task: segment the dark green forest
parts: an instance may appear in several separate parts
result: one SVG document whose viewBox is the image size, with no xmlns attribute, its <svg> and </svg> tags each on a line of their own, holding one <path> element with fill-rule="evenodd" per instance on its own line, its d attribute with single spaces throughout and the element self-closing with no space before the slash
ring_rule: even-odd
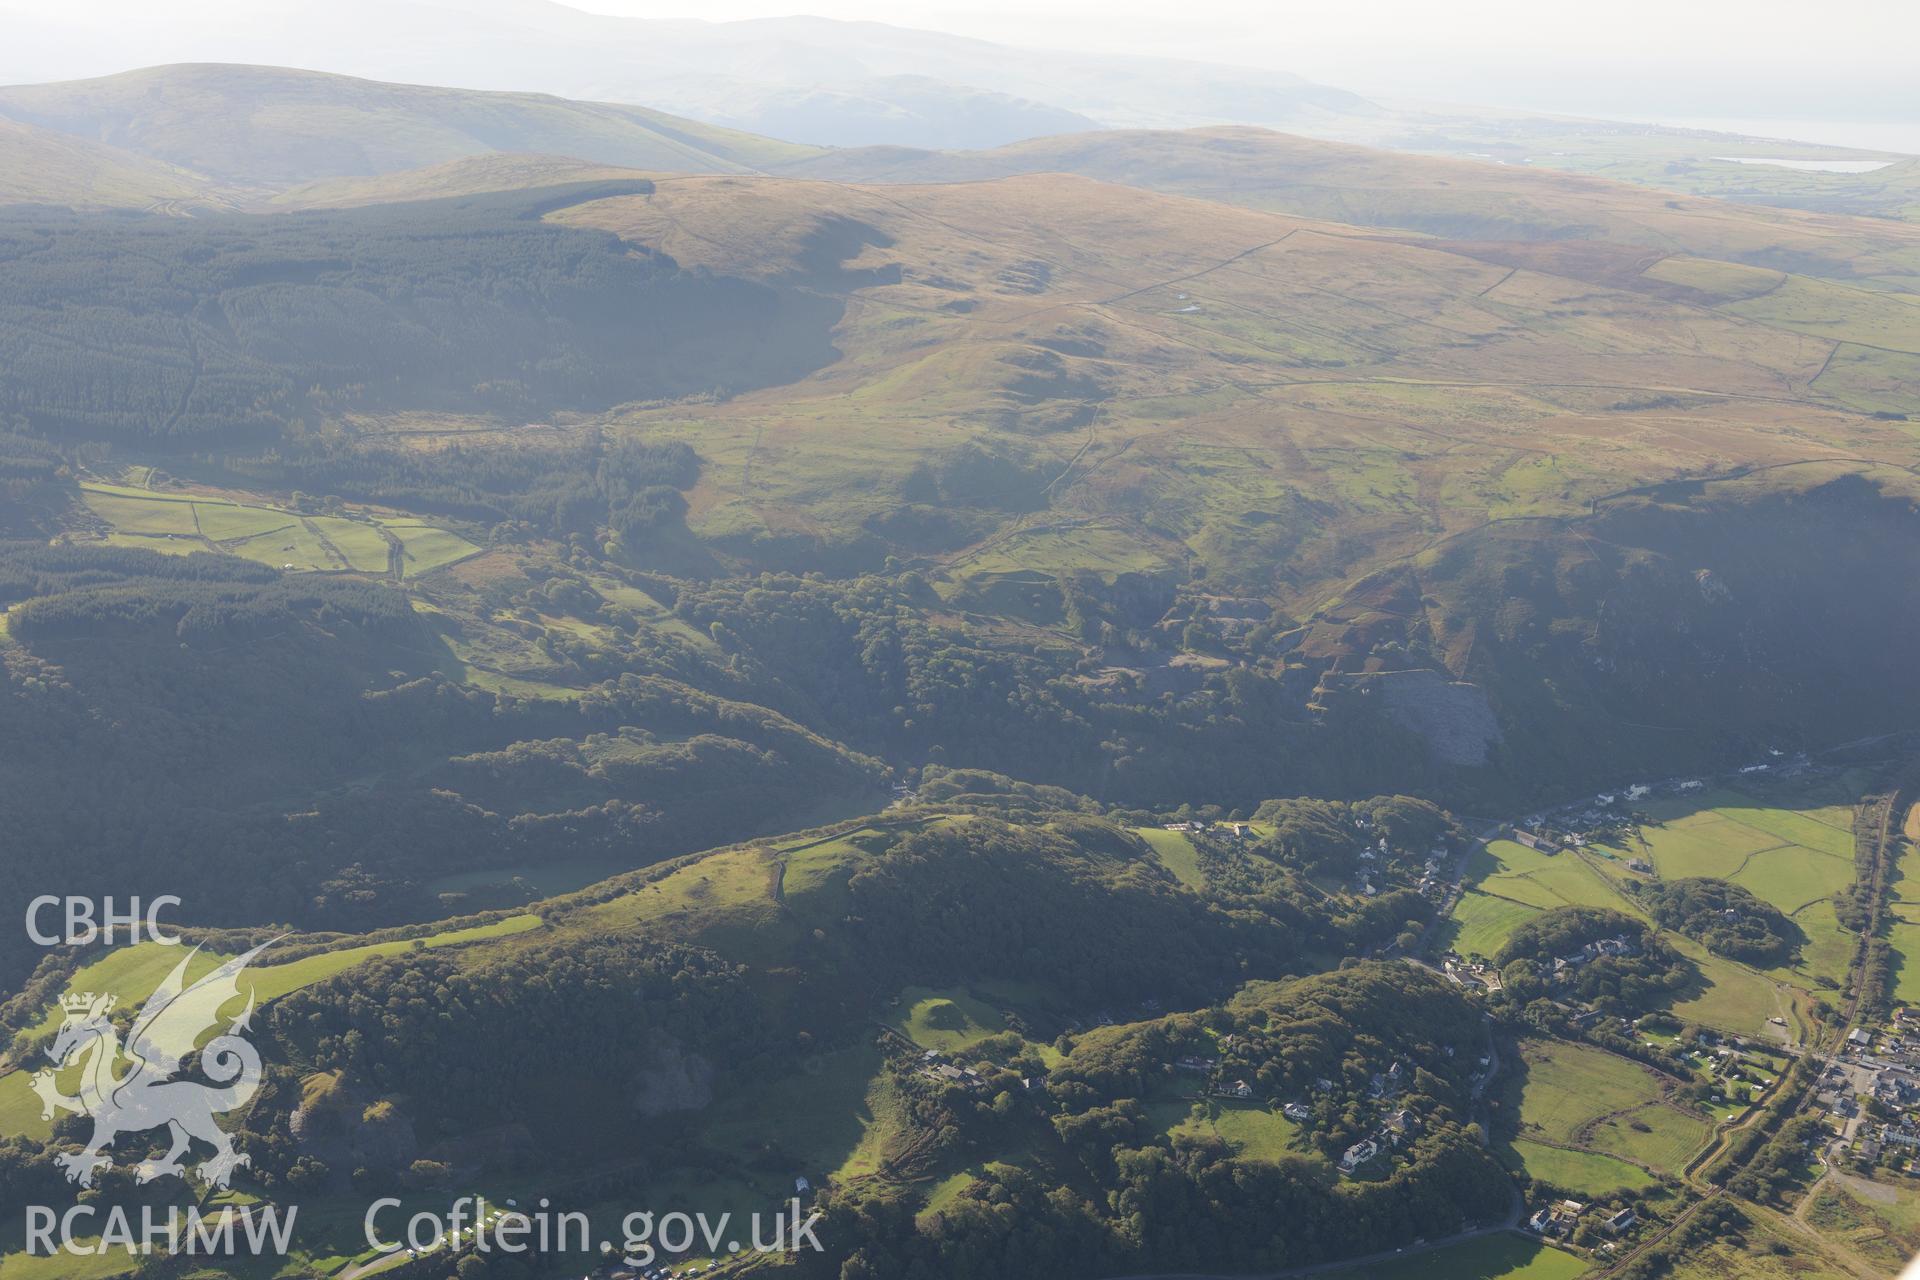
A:
<svg viewBox="0 0 1920 1280">
<path fill-rule="evenodd" d="M 1761 968 L 1789 964 L 1804 939 L 1803 930 L 1774 906 L 1758 898 L 1742 886 L 1717 878 L 1687 878 L 1649 883 L 1641 888 L 1640 898 L 1657 923 L 1693 938 L 1715 952 Z"/>
<path fill-rule="evenodd" d="M 0 417 L 67 439 L 101 438 L 167 447 L 280 439 L 292 426 L 351 409 L 442 409 L 528 416 L 565 409 L 600 409 L 623 401 L 721 393 L 793 379 L 833 358 L 828 332 L 840 306 L 820 296 L 680 269 L 674 262 L 601 233 L 546 225 L 539 216 L 572 203 L 651 190 L 643 180 L 350 210 L 278 216 L 92 217 L 27 210 L 0 211 Z"/>
</svg>

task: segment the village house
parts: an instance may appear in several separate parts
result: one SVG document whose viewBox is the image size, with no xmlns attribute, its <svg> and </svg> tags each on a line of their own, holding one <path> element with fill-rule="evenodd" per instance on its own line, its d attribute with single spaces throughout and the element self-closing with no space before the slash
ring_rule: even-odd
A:
<svg viewBox="0 0 1920 1280">
<path fill-rule="evenodd" d="M 1282 1110 L 1285 1117 L 1296 1122 L 1308 1122 L 1311 1118 L 1311 1109 L 1303 1102 L 1294 1101 L 1284 1104 Z"/>
<path fill-rule="evenodd" d="M 1539 1235 L 1553 1237 L 1564 1236 L 1571 1231 L 1586 1208 L 1584 1204 L 1570 1200 L 1562 1200 L 1550 1205 L 1541 1207 L 1528 1219 L 1528 1228 Z"/>
<path fill-rule="evenodd" d="M 1183 1071 L 1196 1072 L 1209 1072 L 1216 1066 L 1216 1059 L 1189 1055 L 1179 1058 L 1175 1064 L 1176 1068 Z"/>
<path fill-rule="evenodd" d="M 1909 1127 L 1908 1122 L 1902 1121 L 1898 1126 L 1888 1125 L 1882 1127 L 1881 1138 L 1883 1142 L 1910 1148 L 1920 1148 L 1920 1133 Z"/>
<path fill-rule="evenodd" d="M 1376 1157 L 1379 1152 L 1379 1144 L 1372 1138 L 1367 1138 L 1347 1148 L 1341 1158 L 1339 1167 L 1342 1172 L 1350 1174 Z"/>
<path fill-rule="evenodd" d="M 1603 1228 L 1611 1234 L 1618 1234 L 1636 1225 L 1639 1221 L 1635 1210 L 1630 1206 L 1620 1210 L 1603 1222 Z"/>
<path fill-rule="evenodd" d="M 1910 1072 L 1895 1068 L 1882 1071 L 1875 1077 L 1872 1092 L 1876 1100 L 1891 1106 L 1905 1106 L 1920 1100 L 1920 1082 Z"/>
</svg>

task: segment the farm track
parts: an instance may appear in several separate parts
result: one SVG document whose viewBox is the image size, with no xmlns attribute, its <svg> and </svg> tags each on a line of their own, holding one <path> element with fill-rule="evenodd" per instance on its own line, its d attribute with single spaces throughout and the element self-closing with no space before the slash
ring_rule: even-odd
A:
<svg viewBox="0 0 1920 1280">
<path fill-rule="evenodd" d="M 397 536 L 383 524 L 376 523 L 372 526 L 386 544 L 388 553 L 387 576 L 395 582 L 401 581 L 404 576 L 404 562 L 405 558 L 404 545 Z"/>
<path fill-rule="evenodd" d="M 302 516 L 300 523 L 303 529 L 315 539 L 325 553 L 334 560 L 336 569 L 350 571 L 353 567 L 351 562 L 311 519 Z"/>
</svg>

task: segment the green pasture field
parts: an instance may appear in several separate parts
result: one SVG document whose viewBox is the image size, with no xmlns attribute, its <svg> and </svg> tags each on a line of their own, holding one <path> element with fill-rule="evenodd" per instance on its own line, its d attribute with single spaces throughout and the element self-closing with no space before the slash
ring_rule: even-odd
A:
<svg viewBox="0 0 1920 1280">
<path fill-rule="evenodd" d="M 1675 255 L 1661 260 L 1641 273 L 1648 278 L 1689 287 L 1714 295 L 1717 302 L 1728 302 L 1751 298 L 1781 286 L 1787 278 L 1783 272 L 1714 260 Z"/>
<path fill-rule="evenodd" d="M 1715 811 L 1730 819 L 1775 835 L 1783 841 L 1845 859 L 1853 858 L 1852 810 L 1850 805 L 1828 805 L 1808 810 L 1750 805 L 1723 805 Z"/>
<path fill-rule="evenodd" d="M 1920 408 L 1920 356 L 1851 344 L 1842 344 L 1812 385 L 1815 390 L 1833 397 L 1849 407 L 1866 413 L 1883 412 L 1914 414 Z"/>
<path fill-rule="evenodd" d="M 1838 985 L 1843 982 L 1857 947 L 1857 935 L 1841 928 L 1832 901 L 1822 899 L 1799 909 L 1790 916 L 1806 935 L 1796 967 L 1789 971 L 1772 971 L 1772 976 L 1805 982 L 1823 977 Z"/>
<path fill-rule="evenodd" d="M 767 850 L 752 848 L 720 852 L 681 866 L 662 878 L 589 910 L 586 915 L 618 927 L 660 919 L 674 914 L 737 907 L 763 901 L 771 904 L 771 860 Z"/>
<path fill-rule="evenodd" d="M 1002 1014 L 963 988 L 936 990 L 914 987 L 901 992 L 897 1011 L 888 1023 L 919 1047 L 951 1054 L 958 1053 L 1007 1028 Z"/>
<path fill-rule="evenodd" d="M 1299 1144 L 1300 1127 L 1279 1112 L 1257 1103 L 1209 1098 L 1194 1103 L 1165 1129 L 1171 1136 L 1216 1137 L 1225 1142 L 1237 1155 L 1252 1159 L 1277 1160 L 1284 1156 L 1311 1154 Z"/>
<path fill-rule="evenodd" d="M 1619 1116 L 1600 1120 L 1590 1131 L 1588 1143 L 1593 1149 L 1633 1160 L 1676 1176 L 1690 1157 L 1704 1146 L 1711 1133 L 1711 1125 L 1700 1114 L 1659 1103 L 1651 1103 Z M 1650 1132 L 1642 1132 L 1633 1127 L 1636 1122 L 1647 1126 Z"/>
<path fill-rule="evenodd" d="M 1767 1020 L 1775 1016 L 1786 1016 L 1789 999 L 1769 978 L 1745 966 L 1710 953 L 1688 939 L 1669 933 L 1665 939 L 1697 965 L 1706 983 L 1699 992 L 1684 995 L 1671 1006 L 1671 1012 L 1679 1018 L 1733 1033 L 1779 1039 L 1785 1034 Z"/>
<path fill-rule="evenodd" d="M 1572 1280 L 1588 1269 L 1587 1261 L 1569 1252 L 1516 1233 L 1504 1232 L 1483 1236 L 1430 1251 L 1416 1251 L 1403 1258 L 1323 1273 L 1323 1280 Z"/>
<path fill-rule="evenodd" d="M 195 501 L 192 508 L 199 532 L 210 541 L 219 542 L 248 538 L 286 527 L 296 522 L 296 517 L 281 511 L 223 503 Z"/>
<path fill-rule="evenodd" d="M 456 562 L 478 553 L 482 549 L 452 532 L 415 522 L 401 521 L 385 521 L 382 525 L 402 543 L 403 577 L 413 577 Z"/>
<path fill-rule="evenodd" d="M 195 522 L 193 504 L 187 500 L 145 496 L 125 496 L 101 491 L 91 486 L 82 485 L 83 502 L 97 515 L 123 534 L 198 536 L 199 530 Z"/>
<path fill-rule="evenodd" d="M 1154 827 L 1142 827 L 1133 830 L 1153 848 L 1157 860 L 1183 884 L 1193 888 L 1204 888 L 1205 878 L 1200 866 L 1197 852 L 1191 841 L 1185 834 Z"/>
<path fill-rule="evenodd" d="M 1539 912 L 1539 908 L 1500 897 L 1478 890 L 1469 890 L 1462 895 L 1453 912 L 1454 931 L 1450 945 L 1462 955 L 1495 956 L 1516 928 Z"/>
<path fill-rule="evenodd" d="M 1796 919 L 1809 938 L 1795 966 L 1764 973 L 1711 954 L 1687 938 L 1667 932 L 1663 936 L 1699 968 L 1702 980 L 1694 990 L 1682 992 L 1671 1008 L 1675 1015 L 1727 1031 L 1779 1039 L 1790 1038 L 1794 1008 L 1808 1004 L 1822 977 L 1839 983 L 1851 960 L 1856 939 L 1840 928 L 1829 898 L 1853 882 L 1851 804 L 1834 802 L 1863 785 L 1858 777 L 1819 777 L 1795 784 L 1771 784 L 1767 795 L 1726 788 L 1652 799 L 1646 806 L 1658 823 L 1645 827 L 1638 854 L 1648 857 L 1664 877 L 1711 876 L 1731 879 Z M 1584 856 L 1568 850 L 1549 854 L 1497 839 L 1473 854 L 1468 866 L 1468 886 L 1452 912 L 1452 946 L 1463 954 L 1495 955 L 1518 926 L 1538 911 L 1569 905 L 1601 906 L 1646 918 L 1638 903 L 1619 886 L 1627 877 L 1618 860 L 1636 850 L 1595 847 Z M 1899 930 L 1912 928 L 1908 942 L 1920 956 L 1920 902 L 1915 903 L 1913 926 L 1895 922 L 1895 948 L 1903 946 Z M 1902 969 L 1901 998 L 1920 1000 L 1920 971 L 1906 978 Z M 1777 1016 L 1788 1019 L 1786 1031 L 1768 1021 Z"/>
<path fill-rule="evenodd" d="M 1891 900 L 1887 937 L 1893 953 L 1895 983 L 1893 995 L 1896 1002 L 1904 1004 L 1920 1004 L 1920 806 L 1909 811 L 1903 827 L 1907 839 L 1890 886 Z"/>
<path fill-rule="evenodd" d="M 254 977 L 254 988 L 263 1003 L 327 978 L 374 957 L 401 954 L 418 947 L 429 950 L 522 934 L 540 928 L 543 922 L 539 916 L 530 913 L 509 916 L 487 924 L 435 934 L 416 940 L 395 940 L 335 951 L 323 952 L 283 965 L 263 966 L 248 970 Z"/>
<path fill-rule="evenodd" d="M 805 1176 L 816 1183 L 829 1176 L 839 1181 L 878 1173 L 884 1154 L 898 1145 L 906 1126 L 904 1112 L 891 1097 L 881 1053 L 871 1044 L 805 1058 L 795 1073 L 727 1097 L 700 1127 L 701 1141 L 720 1152 L 778 1151 L 793 1171 L 769 1189 L 776 1195 L 790 1194 L 793 1177 Z"/>
<path fill-rule="evenodd" d="M 377 529 L 368 524 L 343 518 L 322 516 L 311 518 L 319 533 L 346 562 L 347 567 L 366 573 L 383 573 L 388 569 L 389 555 L 388 544 Z"/>
<path fill-rule="evenodd" d="M 1892 949 L 1896 952 L 1894 998 L 1898 1004 L 1920 1004 L 1920 924 L 1899 920 L 1888 925 L 1887 937 Z"/>
<path fill-rule="evenodd" d="M 722 652 L 717 642 L 706 632 L 692 626 L 645 592 L 611 577 L 588 575 L 588 582 L 603 599 L 634 614 L 642 623 L 657 631 L 669 634 L 703 652 L 714 655 Z"/>
<path fill-rule="evenodd" d="M 785 868 L 783 886 L 787 899 L 799 909 L 801 903 L 811 899 L 846 901 L 845 883 L 855 864 L 866 855 L 855 844 L 843 837 L 782 853 Z"/>
<path fill-rule="evenodd" d="M 1729 878 L 1741 869 L 1749 856 L 1761 850 L 1783 846 L 1784 842 L 1772 834 L 1703 811 L 1692 819 L 1644 829 L 1642 837 L 1647 855 L 1664 879 L 1697 877 Z"/>
<path fill-rule="evenodd" d="M 305 516 L 268 506 L 252 506 L 187 494 L 159 492 L 89 481 L 81 485 L 83 501 L 112 528 L 109 543 L 165 550 L 218 550 L 275 567 L 293 565 L 296 571 L 349 571 L 384 574 L 389 567 L 389 546 L 382 527 L 401 542 L 404 573 L 411 577 L 474 555 L 481 549 L 458 535 L 411 518 L 386 518 L 377 525 L 366 520 L 323 515 Z"/>
<path fill-rule="evenodd" d="M 704 856 L 610 901 L 593 906 L 568 919 L 568 927 L 591 930 L 626 930 L 649 923 L 676 937 L 714 946 L 726 953 L 758 963 L 773 963 L 786 957 L 805 926 L 775 900 L 774 888 L 779 870 L 772 851 L 759 847 L 730 850 Z"/>
<path fill-rule="evenodd" d="M 1599 1117 L 1659 1100 L 1664 1095 L 1659 1081 L 1648 1069 L 1628 1059 L 1583 1045 L 1559 1041 L 1527 1040 L 1521 1047 L 1526 1070 L 1520 1113 L 1521 1134 L 1536 1133 L 1553 1141 L 1572 1142 L 1581 1128 Z"/>
<path fill-rule="evenodd" d="M 139 1268 L 139 1259 L 122 1249 L 109 1249 L 99 1254 L 78 1254 L 58 1253 L 48 1257 L 28 1255 L 23 1249 L 0 1256 L 0 1280 L 108 1280 L 112 1277 L 134 1274 Z M 81 1237 L 81 1243 L 97 1242 L 97 1237 Z"/>
<path fill-rule="evenodd" d="M 292 565 L 294 571 L 335 571 L 348 567 L 330 547 L 325 539 L 305 522 L 296 521 L 283 528 L 222 546 L 228 553 L 276 568 Z"/>
<path fill-rule="evenodd" d="M 1623 900 L 1608 881 L 1571 850 L 1549 855 L 1508 840 L 1495 840 L 1475 852 L 1468 866 L 1468 878 L 1484 893 L 1541 909 L 1553 909 L 1570 905 L 1599 906 L 1639 914 L 1632 904 Z M 1489 866 L 1498 867 L 1489 874 L 1482 874 Z"/>
<path fill-rule="evenodd" d="M 1753 853 L 1738 872 L 1726 878 L 1790 915 L 1808 905 L 1827 900 L 1853 883 L 1855 872 L 1851 858 L 1843 859 L 1793 845 Z"/>
<path fill-rule="evenodd" d="M 1137 533 L 1128 529 L 1093 526 L 1063 527 L 1045 526 L 1028 531 L 1023 529 L 983 548 L 955 568 L 958 576 L 968 579 L 1035 571 L 1054 577 L 1082 570 L 1096 572 L 1109 581 L 1124 573 L 1154 574 L 1170 570 L 1168 562 L 1145 547 Z"/>
<path fill-rule="evenodd" d="M 30 1071 L 14 1070 L 0 1076 L 0 1136 L 15 1136 L 44 1141 L 51 1137 L 51 1124 L 41 1118 L 43 1103 L 30 1087 Z"/>
<path fill-rule="evenodd" d="M 1920 353 L 1920 303 L 1909 297 L 1800 276 L 1789 276 L 1776 288 L 1754 298 L 1723 304 L 1716 309 L 1776 327 L 1823 338 L 1910 353 Z"/>
<path fill-rule="evenodd" d="M 1641 1168 L 1609 1155 L 1591 1151 L 1562 1148 L 1517 1138 L 1508 1149 L 1507 1156 L 1531 1178 L 1549 1183 L 1578 1195 L 1597 1196 L 1618 1189 L 1640 1190 L 1655 1185 L 1656 1179 Z"/>
<path fill-rule="evenodd" d="M 332 976 L 373 957 L 401 954 L 417 946 L 430 949 L 508 936 L 538 928 L 542 922 L 538 915 L 524 914 L 465 929 L 449 931 L 414 940 L 396 940 L 318 953 L 284 965 L 256 965 L 248 969 L 253 997 L 262 1004 Z M 188 953 L 178 948 L 156 943 L 142 943 L 109 956 L 80 971 L 74 989 L 113 990 L 125 1007 L 143 1001 Z M 0 1075 L 0 1136 L 48 1137 L 51 1129 L 40 1118 L 41 1104 L 29 1087 L 29 1077 L 38 1064 Z M 204 952 L 189 964 L 188 979 L 199 977 L 227 957 Z M 60 1020 L 57 1008 L 27 1032 L 30 1037 L 52 1031 Z"/>
</svg>

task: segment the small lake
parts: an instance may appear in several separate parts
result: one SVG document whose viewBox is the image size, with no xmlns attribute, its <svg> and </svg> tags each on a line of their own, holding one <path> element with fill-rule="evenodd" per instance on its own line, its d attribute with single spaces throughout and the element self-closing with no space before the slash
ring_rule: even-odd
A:
<svg viewBox="0 0 1920 1280">
<path fill-rule="evenodd" d="M 1823 172 L 1847 174 L 1864 174 L 1888 167 L 1895 161 L 1853 160 L 1817 160 L 1723 156 L 1716 156 L 1714 160 L 1743 164 L 1776 167 L 1805 172 Z"/>
</svg>

